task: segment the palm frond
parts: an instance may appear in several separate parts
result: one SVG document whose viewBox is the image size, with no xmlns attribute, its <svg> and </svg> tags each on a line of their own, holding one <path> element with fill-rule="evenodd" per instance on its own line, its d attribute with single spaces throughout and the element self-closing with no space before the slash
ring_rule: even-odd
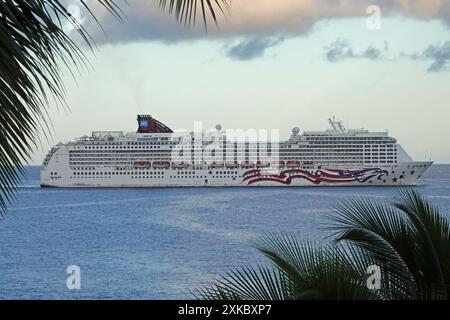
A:
<svg viewBox="0 0 450 320">
<path fill-rule="evenodd" d="M 327 245 L 317 245 L 299 242 L 294 234 L 276 233 L 268 233 L 256 239 L 252 244 L 273 264 L 273 269 L 254 269 L 246 268 L 229 272 L 213 285 L 199 291 L 202 298 L 213 299 L 335 299 L 343 300 L 368 299 L 449 299 L 450 230 L 448 222 L 434 206 L 413 189 L 401 189 L 393 197 L 395 203 L 377 202 L 362 198 L 350 198 L 337 203 L 334 208 L 329 227 L 333 232 L 334 241 Z M 370 272 L 368 266 L 377 269 L 380 287 L 372 291 L 368 285 Z"/>
<path fill-rule="evenodd" d="M 331 220 L 330 229 L 334 231 L 335 241 L 349 243 L 358 247 L 375 259 L 377 265 L 382 267 L 386 285 L 391 286 L 397 298 L 410 299 L 436 297 L 445 298 L 445 288 L 448 281 L 448 271 L 450 242 L 448 238 L 448 223 L 435 209 L 414 191 L 404 189 L 395 194 L 396 201 L 393 205 L 371 201 L 363 198 L 350 198 L 340 202 L 334 206 L 334 213 L 330 216 Z"/>
<path fill-rule="evenodd" d="M 297 299 L 371 299 L 380 298 L 382 293 L 369 290 L 366 285 L 366 268 L 374 263 L 367 256 L 353 248 L 346 248 L 336 245 L 316 245 L 309 243 L 300 243 L 293 234 L 273 233 L 268 233 L 254 242 L 256 248 L 269 258 L 280 271 L 285 273 L 295 285 L 295 295 Z"/>
<path fill-rule="evenodd" d="M 372 255 L 378 265 L 383 266 L 386 276 L 391 276 L 396 283 L 404 289 L 407 296 L 415 286 L 411 276 L 418 270 L 409 270 L 416 266 L 415 243 L 414 239 L 405 219 L 395 209 L 382 202 L 375 202 L 362 198 L 349 198 L 334 205 L 334 213 L 329 217 L 331 221 L 329 229 L 335 231 L 335 241 L 348 241 L 364 250 Z"/>
<path fill-rule="evenodd" d="M 64 90 L 59 63 L 75 66 L 85 63 L 85 57 L 70 38 L 62 31 L 61 20 L 69 21 L 89 45 L 91 43 L 86 32 L 58 0 L 0 0 L 0 216 L 5 213 L 6 205 L 14 199 L 19 184 L 24 173 L 22 164 L 28 162 L 31 152 L 36 145 L 38 132 L 48 132 L 49 126 L 48 115 L 46 110 L 49 102 L 49 95 L 58 103 L 64 105 Z M 101 4 L 110 9 L 113 2 L 109 0 L 102 0 Z"/>
<path fill-rule="evenodd" d="M 289 300 L 293 298 L 293 285 L 287 276 L 283 273 L 274 269 L 262 266 L 258 266 L 254 268 L 248 267 L 235 268 L 224 275 L 212 281 L 210 285 L 204 288 L 199 289 L 194 292 L 194 296 L 198 298 L 210 300 Z"/>
<path fill-rule="evenodd" d="M 82 25 L 67 9 L 61 0 L 0 0 L 0 218 L 5 214 L 6 206 L 14 200 L 18 187 L 24 174 L 23 164 L 27 164 L 37 143 L 38 133 L 43 132 L 46 137 L 50 131 L 51 124 L 48 117 L 47 108 L 51 98 L 57 105 L 67 107 L 65 103 L 65 89 L 60 68 L 65 65 L 72 74 L 72 68 L 78 69 L 84 67 L 87 61 L 86 57 L 76 44 L 63 30 L 63 24 L 70 23 L 87 45 L 92 48 L 94 42 Z M 162 7 L 169 6 L 169 11 L 174 13 L 180 21 L 194 23 L 197 4 L 196 0 L 158 1 Z M 209 12 L 215 22 L 217 22 L 216 9 L 223 11 L 229 10 L 229 0 L 200 0 L 205 24 L 207 19 L 206 12 Z M 96 0 L 102 5 L 115 17 L 121 21 L 123 13 L 115 0 Z M 93 19 L 101 26 L 86 0 L 79 0 L 79 4 L 86 9 Z M 205 10 L 206 5 L 210 10 Z"/>
<path fill-rule="evenodd" d="M 300 244 L 294 236 L 289 234 L 281 234 L 269 233 L 257 239 L 253 243 L 272 263 L 273 267 L 241 268 L 236 268 L 217 279 L 210 286 L 197 290 L 195 296 L 203 299 L 224 300 L 288 300 L 299 299 L 303 300 L 336 299 L 344 300 L 365 299 L 381 299 L 383 296 L 381 291 L 370 290 L 367 286 L 366 268 L 370 265 L 370 260 L 364 260 L 364 256 L 350 257 L 356 253 L 336 245 L 326 246 L 315 246 L 309 243 Z"/>
<path fill-rule="evenodd" d="M 225 17 L 231 11 L 231 0 L 159 0 L 159 5 L 163 8 L 168 8 L 170 13 L 174 13 L 178 21 L 188 26 L 195 24 L 198 13 L 201 14 L 206 31 L 207 29 L 207 17 L 208 13 L 215 24 L 218 25 L 218 17 L 215 11 L 219 10 Z"/>
<path fill-rule="evenodd" d="M 426 284 L 433 286 L 433 292 L 439 288 L 444 298 L 448 297 L 450 293 L 450 228 L 448 220 L 440 214 L 437 208 L 419 194 L 417 190 L 410 188 L 404 188 L 396 192 L 393 196 L 394 201 L 393 205 L 404 214 L 410 222 L 414 235 L 418 249 L 416 254 L 420 268 L 420 272 L 417 276 L 425 287 Z"/>
</svg>

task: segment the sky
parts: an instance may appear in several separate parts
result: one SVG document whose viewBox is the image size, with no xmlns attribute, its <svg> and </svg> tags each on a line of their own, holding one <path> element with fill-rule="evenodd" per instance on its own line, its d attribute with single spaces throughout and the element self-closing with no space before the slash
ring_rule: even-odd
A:
<svg viewBox="0 0 450 320">
<path fill-rule="evenodd" d="M 72 12 L 80 19 L 97 43 L 94 53 L 82 45 L 92 66 L 74 78 L 67 71 L 65 77 L 69 110 L 51 105 L 49 111 L 53 126 L 50 138 L 43 138 L 31 162 L 39 165 L 51 145 L 72 140 L 96 130 L 136 131 L 136 114 L 150 114 L 173 129 L 192 129 L 195 121 L 203 121 L 205 129 L 220 124 L 225 128 L 280 129 L 280 138 L 287 138 L 294 126 L 304 130 L 320 130 L 328 128 L 327 119 L 335 114 L 349 128 L 364 128 L 376 131 L 387 131 L 401 143 L 414 159 L 450 163 L 450 89 L 450 0 L 233 0 L 229 14 L 219 16 L 218 29 L 209 20 L 207 32 L 199 15 L 195 26 L 187 27 L 177 22 L 173 15 L 159 8 L 155 0 L 116 0 L 126 16 L 123 22 L 118 21 L 93 0 L 88 1 L 102 26 L 104 33 L 76 0 L 65 0 Z M 79 41 L 75 32 L 68 30 L 75 41 Z"/>
</svg>

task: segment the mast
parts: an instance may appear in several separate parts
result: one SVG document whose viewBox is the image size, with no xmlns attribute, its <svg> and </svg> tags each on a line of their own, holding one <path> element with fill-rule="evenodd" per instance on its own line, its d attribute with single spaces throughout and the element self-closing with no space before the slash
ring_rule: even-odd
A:
<svg viewBox="0 0 450 320">
<path fill-rule="evenodd" d="M 342 121 L 337 119 L 334 115 L 333 117 L 328 119 L 329 123 L 333 129 L 333 130 L 337 131 L 342 132 L 342 133 L 346 131 L 345 126 L 344 126 Z"/>
</svg>

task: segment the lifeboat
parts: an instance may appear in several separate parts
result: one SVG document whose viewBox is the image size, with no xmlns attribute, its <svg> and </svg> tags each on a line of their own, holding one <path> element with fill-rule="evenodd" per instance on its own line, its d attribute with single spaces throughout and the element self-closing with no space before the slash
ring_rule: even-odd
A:
<svg viewBox="0 0 450 320">
<path fill-rule="evenodd" d="M 222 168 L 224 167 L 224 163 L 219 161 L 214 161 L 216 162 L 212 162 L 210 166 L 212 168 Z"/>
<path fill-rule="evenodd" d="M 226 164 L 226 168 L 232 169 L 234 168 L 238 168 L 239 166 L 237 162 L 227 162 Z"/>
<path fill-rule="evenodd" d="M 288 161 L 286 165 L 289 168 L 295 168 L 300 166 L 300 162 L 298 161 Z"/>
<path fill-rule="evenodd" d="M 139 160 L 134 162 L 134 167 L 137 168 L 150 168 L 151 166 L 151 165 L 149 161 Z"/>
<path fill-rule="evenodd" d="M 189 165 L 187 163 L 181 162 L 173 162 L 172 164 L 172 168 L 177 169 L 183 169 L 188 167 Z"/>
<path fill-rule="evenodd" d="M 304 161 L 303 164 L 306 165 L 313 165 L 313 161 Z"/>
<path fill-rule="evenodd" d="M 281 162 L 276 162 L 272 163 L 272 167 L 277 168 L 284 168 L 285 166 L 285 162 L 283 161 L 279 161 Z"/>
<path fill-rule="evenodd" d="M 256 165 L 258 169 L 259 168 L 265 168 L 270 167 L 270 163 L 265 161 L 258 161 Z"/>
<path fill-rule="evenodd" d="M 241 167 L 244 168 L 252 168 L 254 167 L 254 163 L 250 161 L 245 161 L 241 163 Z"/>
<path fill-rule="evenodd" d="M 166 169 L 170 168 L 170 163 L 166 161 L 156 161 L 158 162 L 153 162 L 153 168 L 158 169 Z"/>
</svg>

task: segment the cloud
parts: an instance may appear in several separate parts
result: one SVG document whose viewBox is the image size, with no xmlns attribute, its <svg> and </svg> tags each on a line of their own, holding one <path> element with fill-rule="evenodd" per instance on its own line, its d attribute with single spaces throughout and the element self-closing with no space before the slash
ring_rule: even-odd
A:
<svg viewBox="0 0 450 320">
<path fill-rule="evenodd" d="M 284 37 L 270 38 L 257 37 L 253 37 L 242 40 L 238 43 L 227 48 L 226 54 L 230 59 L 235 60 L 246 61 L 251 60 L 257 58 L 263 57 L 267 49 L 275 46 L 284 41 Z"/>
<path fill-rule="evenodd" d="M 338 39 L 329 45 L 324 47 L 325 53 L 325 58 L 330 62 L 338 62 L 351 59 L 367 59 L 375 61 L 387 59 L 386 54 L 389 50 L 389 44 L 386 40 L 384 43 L 384 48 L 380 49 L 373 46 L 370 46 L 359 52 L 355 51 L 348 40 Z M 446 41 L 446 42 L 429 46 L 423 51 L 410 54 L 402 53 L 400 56 L 404 58 L 409 58 L 415 60 L 431 61 L 431 63 L 427 69 L 428 72 L 439 72 L 450 71 L 450 41 Z"/>
<path fill-rule="evenodd" d="M 388 51 L 389 45 L 386 40 L 384 43 L 384 50 L 379 49 L 373 46 L 369 46 L 364 50 L 360 52 L 355 52 L 348 40 L 338 39 L 329 45 L 324 47 L 325 51 L 325 55 L 326 59 L 330 62 L 338 62 L 349 59 L 360 59 L 379 60 L 383 58 L 383 50 L 385 51 L 384 52 Z"/>
<path fill-rule="evenodd" d="M 440 44 L 431 45 L 421 53 L 416 53 L 408 56 L 411 58 L 417 60 L 429 60 L 433 61 L 426 71 L 430 72 L 437 72 L 450 71 L 450 40 Z"/>
<path fill-rule="evenodd" d="M 438 72 L 447 71 L 449 70 L 449 66 L 446 60 L 437 60 L 431 64 L 427 70 L 429 72 Z"/>
<path fill-rule="evenodd" d="M 260 37 L 268 38 L 278 34 L 288 36 L 297 36 L 307 34 L 317 22 L 322 20 L 355 17 L 367 17 L 366 9 L 371 5 L 378 5 L 381 9 L 382 18 L 392 15 L 401 15 L 427 21 L 433 19 L 440 19 L 450 25 L 450 1 L 446 0 L 275 0 L 232 0 L 231 14 L 225 20 L 220 13 L 219 29 L 214 28 L 211 23 L 207 34 L 201 22 L 201 16 L 197 16 L 197 25 L 190 29 L 176 22 L 174 17 L 160 10 L 157 0 L 128 0 L 129 5 L 125 4 L 125 0 L 117 0 L 126 15 L 125 23 L 120 23 L 113 17 L 96 1 L 91 1 L 92 9 L 100 21 L 108 37 L 106 39 L 103 34 L 90 18 L 85 24 L 99 43 L 106 42 L 112 43 L 155 40 L 167 42 L 200 38 Z"/>
</svg>

